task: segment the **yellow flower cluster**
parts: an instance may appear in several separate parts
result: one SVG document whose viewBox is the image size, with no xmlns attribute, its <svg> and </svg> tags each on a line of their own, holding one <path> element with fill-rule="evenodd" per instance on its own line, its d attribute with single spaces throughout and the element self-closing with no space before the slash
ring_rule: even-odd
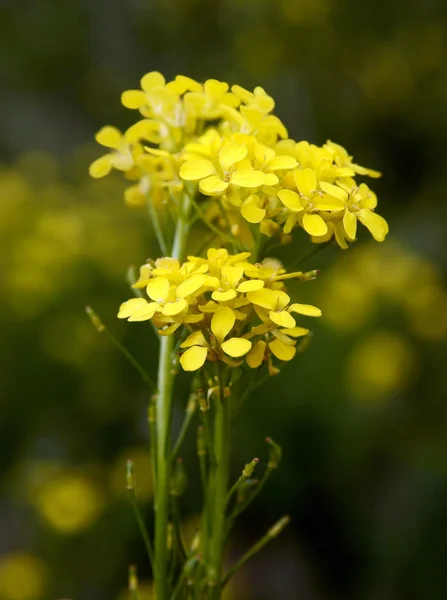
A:
<svg viewBox="0 0 447 600">
<path fill-rule="evenodd" d="M 114 169 L 122 171 L 126 178 L 137 182 L 126 190 L 126 202 L 131 205 L 146 203 L 149 199 L 156 206 L 179 210 L 186 181 L 197 185 L 202 195 L 221 203 L 224 210 L 233 217 L 229 221 L 240 226 L 236 232 L 246 227 L 259 226 L 260 232 L 270 237 L 283 232 L 288 235 L 295 227 L 302 227 L 316 243 L 329 241 L 333 236 L 342 248 L 355 240 L 358 220 L 365 225 L 377 241 L 383 241 L 388 231 L 387 222 L 375 212 L 377 197 L 365 183 L 357 184 L 355 175 L 379 177 L 379 173 L 355 164 L 344 148 L 329 141 L 321 147 L 303 141 L 297 142 L 288 138 L 287 130 L 279 118 L 272 114 L 275 102 L 260 86 L 251 92 L 239 86 L 211 79 L 202 84 L 185 76 L 178 76 L 168 83 L 159 72 L 150 72 L 141 79 L 141 90 L 129 90 L 123 93 L 122 102 L 127 108 L 138 110 L 143 118 L 123 133 L 108 125 L 98 132 L 95 140 L 112 151 L 91 164 L 90 172 L 93 177 L 102 177 Z"/>
<path fill-rule="evenodd" d="M 275 374 L 278 370 L 272 362 L 272 357 L 284 361 L 292 360 L 296 352 L 296 339 L 309 333 L 308 329 L 297 326 L 293 313 L 315 317 L 321 316 L 321 310 L 311 305 L 293 303 L 285 290 L 284 281 L 288 279 L 307 279 L 302 272 L 288 273 L 280 266 L 268 263 L 254 264 L 248 261 L 250 253 L 246 252 L 234 255 L 229 255 L 226 249 L 208 249 L 206 258 L 189 256 L 187 262 L 181 264 L 174 258 L 162 258 L 142 266 L 139 280 L 134 284 L 136 288 L 145 288 L 149 300 L 142 297 L 130 299 L 121 305 L 118 317 L 132 321 L 152 320 L 161 335 L 171 335 L 182 327 L 179 332 L 182 336 L 180 363 L 185 371 L 194 371 L 202 367 L 207 360 L 212 362 L 221 361 L 232 367 L 241 365 L 244 358 L 249 367 L 256 369 L 267 361 L 270 374 Z"/>
</svg>

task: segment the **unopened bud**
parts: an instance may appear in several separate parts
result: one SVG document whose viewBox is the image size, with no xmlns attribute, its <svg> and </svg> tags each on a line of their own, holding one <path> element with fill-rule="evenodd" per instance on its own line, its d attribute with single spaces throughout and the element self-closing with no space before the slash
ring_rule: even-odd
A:
<svg viewBox="0 0 447 600">
<path fill-rule="evenodd" d="M 151 425 L 151 423 L 155 423 L 156 419 L 156 399 L 158 398 L 154 394 L 151 398 L 148 408 L 148 421 Z"/>
<path fill-rule="evenodd" d="M 269 529 L 268 534 L 269 538 L 274 538 L 278 536 L 290 522 L 290 516 L 287 515 L 283 517 Z"/>
<path fill-rule="evenodd" d="M 270 447 L 270 452 L 268 464 L 268 468 L 272 469 L 277 468 L 281 461 L 282 455 L 282 449 L 278 444 L 273 441 L 271 437 L 267 437 L 265 441 Z"/>
<path fill-rule="evenodd" d="M 201 456 L 205 456 L 206 454 L 206 443 L 205 436 L 204 427 L 200 425 L 197 430 L 197 453 L 199 457 Z"/>
<path fill-rule="evenodd" d="M 190 548 L 191 552 L 194 553 L 197 551 L 200 545 L 200 530 L 197 530 L 192 540 Z"/>
<path fill-rule="evenodd" d="M 133 592 L 137 592 L 138 590 L 138 583 L 137 568 L 135 565 L 131 565 L 130 567 L 129 565 L 128 583 L 128 587 L 129 591 Z"/>
<path fill-rule="evenodd" d="M 203 389 L 202 388 L 197 391 L 197 396 L 200 409 L 203 413 L 204 412 L 210 409 L 209 401 L 209 397 L 205 394 Z"/>
<path fill-rule="evenodd" d="M 194 413 L 196 409 L 197 399 L 197 395 L 193 393 L 191 394 L 190 394 L 186 408 L 186 412 L 190 415 L 194 414 Z"/>
<path fill-rule="evenodd" d="M 300 279 L 303 281 L 313 280 L 315 279 L 320 275 L 320 271 L 318 270 L 312 270 L 301 274 L 303 275 L 301 275 Z"/>
<path fill-rule="evenodd" d="M 98 332 L 103 332 L 106 328 L 102 321 L 95 311 L 89 306 L 87 306 L 86 308 L 85 306 L 85 311 L 88 316 L 90 319 L 92 324 Z"/>
<path fill-rule="evenodd" d="M 278 234 L 279 230 L 280 230 L 280 226 L 272 220 L 268 219 L 264 219 L 260 224 L 260 232 L 268 237 L 273 237 Z"/>
<path fill-rule="evenodd" d="M 258 458 L 254 458 L 250 463 L 246 464 L 242 472 L 242 476 L 245 478 L 249 478 L 252 474 L 255 468 L 259 461 L 259 459 Z"/>
<path fill-rule="evenodd" d="M 170 491 L 171 495 L 176 496 L 181 496 L 184 492 L 187 486 L 187 481 L 188 481 L 182 458 L 178 458 L 175 463 L 171 479 Z"/>
<path fill-rule="evenodd" d="M 245 502 L 255 490 L 259 483 L 259 479 L 253 479 L 249 478 L 242 481 L 238 486 L 236 493 L 236 503 L 241 504 Z"/>
<path fill-rule="evenodd" d="M 291 243 L 293 238 L 292 237 L 290 234 L 286 234 L 282 233 L 280 235 L 280 243 L 283 245 L 287 245 Z"/>
<path fill-rule="evenodd" d="M 172 522 L 170 521 L 167 526 L 167 548 L 168 550 L 172 550 L 173 546 L 174 536 L 174 526 Z"/>
<path fill-rule="evenodd" d="M 127 490 L 132 491 L 134 490 L 135 486 L 134 468 L 134 464 L 132 459 L 128 459 L 126 463 L 126 486 Z"/>
</svg>

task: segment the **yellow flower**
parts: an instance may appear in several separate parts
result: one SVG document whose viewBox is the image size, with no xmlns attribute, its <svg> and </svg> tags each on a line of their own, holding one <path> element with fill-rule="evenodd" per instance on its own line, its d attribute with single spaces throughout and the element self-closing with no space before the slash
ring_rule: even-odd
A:
<svg viewBox="0 0 447 600">
<path fill-rule="evenodd" d="M 144 151 L 139 141 L 143 139 L 149 139 L 152 137 L 153 129 L 150 123 L 146 120 L 142 120 L 132 126 L 123 135 L 116 127 L 105 126 L 96 134 L 95 138 L 98 143 L 103 146 L 115 150 L 98 159 L 91 164 L 89 170 L 90 175 L 95 178 L 100 178 L 106 176 L 113 168 L 124 172 L 128 172 L 135 166 L 137 157 L 141 155 Z"/>
<path fill-rule="evenodd" d="M 279 192 L 278 196 L 282 203 L 289 209 L 290 213 L 284 227 L 284 232 L 288 234 L 299 220 L 303 227 L 311 236 L 324 236 L 329 231 L 325 219 L 317 212 L 322 211 L 336 211 L 343 210 L 346 205 L 342 198 L 346 195 L 342 190 L 331 184 L 321 181 L 318 185 L 315 170 L 309 168 L 295 171 L 293 174 L 298 193 L 288 189 L 284 189 Z"/>
<path fill-rule="evenodd" d="M 195 113 L 197 117 L 207 120 L 215 120 L 222 117 L 225 107 L 238 107 L 240 103 L 239 98 L 234 94 L 228 91 L 230 86 L 225 82 L 221 82 L 214 79 L 208 79 L 204 84 L 202 90 L 192 91 L 185 95 L 185 105 L 188 111 Z"/>
<path fill-rule="evenodd" d="M 247 364 L 252 368 L 258 368 L 264 360 L 268 361 L 270 373 L 276 373 L 277 368 L 272 365 L 271 355 L 282 361 L 290 361 L 295 353 L 296 338 L 307 335 L 309 330 L 298 326 L 292 314 L 296 313 L 307 316 L 320 316 L 321 310 L 309 305 L 290 303 L 290 298 L 284 291 L 285 282 L 289 279 L 304 279 L 309 278 L 301 272 L 287 273 L 280 263 L 271 260 L 256 265 L 247 261 L 250 256 L 248 252 L 230 255 L 226 249 L 209 248 L 206 258 L 189 256 L 187 261 L 181 265 L 176 259 L 162 258 L 141 267 L 139 280 L 133 286 L 140 288 L 146 287 L 147 298 L 132 298 L 121 305 L 118 316 L 133 321 L 152 320 L 162 335 L 173 335 L 182 325 L 181 334 L 190 333 L 179 346 L 183 351 L 179 361 L 185 371 L 194 371 L 204 366 L 207 361 L 221 361 L 231 367 L 240 366 L 242 357 L 246 356 Z"/>
<path fill-rule="evenodd" d="M 223 195 L 230 185 L 246 188 L 257 188 L 264 184 L 266 175 L 263 172 L 252 168 L 249 161 L 245 161 L 243 168 L 238 168 L 238 164 L 242 162 L 247 155 L 248 151 L 247 147 L 243 145 L 234 143 L 228 143 L 223 145 L 218 154 L 213 160 L 200 159 L 194 160 L 188 160 L 180 167 L 180 177 L 186 181 L 199 181 L 199 188 L 202 193 L 206 195 Z"/>
</svg>

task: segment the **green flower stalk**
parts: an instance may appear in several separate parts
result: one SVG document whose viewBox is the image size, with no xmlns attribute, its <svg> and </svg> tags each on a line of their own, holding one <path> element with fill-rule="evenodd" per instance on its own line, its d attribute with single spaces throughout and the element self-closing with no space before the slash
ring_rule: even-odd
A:
<svg viewBox="0 0 447 600">
<path fill-rule="evenodd" d="M 274 248 L 292 242 L 292 235 L 301 230 L 320 247 L 333 239 L 343 249 L 356 239 L 358 221 L 366 227 L 377 241 L 384 241 L 389 229 L 385 220 L 375 212 L 378 198 L 366 184 L 355 181 L 357 176 L 379 177 L 380 173 L 357 165 L 344 148 L 328 140 L 322 147 L 289 138 L 284 124 L 273 113 L 274 101 L 260 86 L 251 91 L 212 79 L 202 83 L 181 75 L 168 83 L 159 72 L 151 72 L 141 79 L 141 88 L 122 93 L 122 105 L 141 114 L 139 120 L 124 133 L 108 125 L 97 133 L 96 140 L 110 151 L 90 165 L 90 176 L 100 178 L 117 169 L 131 182 L 124 195 L 128 206 L 145 206 L 161 256 L 142 265 L 138 279 L 132 283 L 135 295 L 121 304 L 117 317 L 133 322 L 150 321 L 160 341 L 157 383 L 153 385 L 144 368 L 115 338 L 91 309 L 87 310 L 94 326 L 120 349 L 154 393 L 148 410 L 155 495 L 155 533 L 153 542 L 149 539 L 134 496 L 133 469 L 129 462 L 127 477 L 128 492 L 151 560 L 157 600 L 219 600 L 230 577 L 284 528 L 290 518 L 284 517 L 224 574 L 226 541 L 238 515 L 253 501 L 281 459 L 281 448 L 269 438 L 270 459 L 258 479 L 258 458 L 247 463 L 235 483 L 230 472 L 231 421 L 251 392 L 267 378 L 278 374 L 283 366 L 304 350 L 309 336 L 308 319 L 322 316 L 319 308 L 292 300 L 287 290 L 288 281 L 314 281 L 319 271 L 303 272 L 285 268 L 273 255 Z M 203 505 L 200 530 L 189 548 L 182 536 L 178 501 L 187 483 L 186 467 L 178 453 L 198 412 L 197 453 L 201 476 Z M 171 440 L 172 408 L 177 370 L 191 373 L 191 392 L 180 434 L 175 443 Z M 199 238 L 206 241 L 194 255 L 187 252 Z M 130 587 L 138 594 L 136 582 Z"/>
</svg>

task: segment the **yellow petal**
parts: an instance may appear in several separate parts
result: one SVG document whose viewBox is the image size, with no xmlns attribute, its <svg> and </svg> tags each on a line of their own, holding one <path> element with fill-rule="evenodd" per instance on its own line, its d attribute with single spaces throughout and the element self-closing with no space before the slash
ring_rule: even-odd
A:
<svg viewBox="0 0 447 600">
<path fill-rule="evenodd" d="M 273 290 L 274 295 L 275 294 L 277 301 L 277 308 L 283 309 L 284 308 L 288 305 L 290 301 L 290 297 L 288 294 L 281 290 Z"/>
<path fill-rule="evenodd" d="M 279 312 L 270 311 L 269 316 L 271 321 L 277 325 L 281 327 L 288 328 L 294 328 L 296 324 L 295 319 L 286 311 L 284 310 Z"/>
<path fill-rule="evenodd" d="M 265 354 L 266 342 L 260 339 L 250 350 L 246 357 L 246 361 L 250 368 L 258 368 L 262 364 Z"/>
<path fill-rule="evenodd" d="M 142 88 L 145 92 L 149 92 L 155 88 L 163 87 L 165 84 L 165 80 L 162 74 L 156 71 L 153 71 L 143 76 L 140 82 Z"/>
<path fill-rule="evenodd" d="M 247 154 L 247 147 L 237 144 L 228 144 L 222 148 L 219 154 L 219 161 L 222 169 L 227 170 L 236 163 L 244 159 Z"/>
<path fill-rule="evenodd" d="M 202 193 L 206 195 L 220 195 L 224 193 L 228 186 L 228 183 L 224 182 L 223 180 L 216 176 L 210 176 L 200 181 L 199 188 Z"/>
<path fill-rule="evenodd" d="M 248 281 L 243 282 L 238 286 L 237 290 L 242 293 L 245 293 L 255 291 L 260 289 L 264 287 L 264 281 L 257 279 L 253 279 Z"/>
<path fill-rule="evenodd" d="M 358 218 L 365 227 L 367 227 L 370 232 L 373 236 L 375 240 L 380 242 L 384 241 L 389 229 L 387 223 L 385 219 L 379 215 L 367 209 L 363 209 L 357 212 Z"/>
<path fill-rule="evenodd" d="M 180 357 L 180 361 L 182 368 L 186 371 L 195 371 L 202 367 L 206 360 L 207 354 L 207 348 L 200 346 L 192 346 Z"/>
<path fill-rule="evenodd" d="M 341 188 L 335 185 L 322 181 L 320 183 L 320 188 L 329 195 L 339 199 L 346 203 L 348 197 L 347 192 Z"/>
<path fill-rule="evenodd" d="M 221 270 L 221 276 L 223 281 L 226 281 L 231 288 L 234 288 L 242 277 L 244 272 L 244 267 L 241 265 L 224 265 Z"/>
<path fill-rule="evenodd" d="M 174 316 L 179 314 L 186 309 L 188 305 L 187 301 L 183 298 L 182 298 L 174 302 L 169 302 L 165 303 L 162 309 L 162 314 L 166 316 Z"/>
<path fill-rule="evenodd" d="M 306 232 L 313 236 L 322 236 L 326 234 L 328 230 L 326 223 L 320 215 L 316 214 L 312 214 L 306 213 L 303 217 L 303 226 Z"/>
<path fill-rule="evenodd" d="M 276 358 L 283 361 L 288 361 L 292 360 L 295 355 L 296 351 L 294 346 L 284 344 L 284 343 L 277 339 L 276 339 L 268 343 L 270 349 Z"/>
<path fill-rule="evenodd" d="M 297 160 L 291 156 L 276 156 L 269 164 L 269 170 L 273 171 L 277 170 L 288 169 L 294 169 L 297 165 Z"/>
<path fill-rule="evenodd" d="M 205 281 L 205 276 L 202 274 L 194 274 L 184 281 L 177 287 L 176 292 L 177 298 L 184 298 L 198 291 L 203 285 Z"/>
<path fill-rule="evenodd" d="M 95 140 L 103 146 L 114 149 L 118 149 L 120 147 L 123 137 L 121 133 L 117 128 L 110 126 L 104 126 L 95 136 Z"/>
<path fill-rule="evenodd" d="M 140 90 L 127 90 L 122 93 L 121 97 L 121 101 L 123 105 L 127 108 L 132 109 L 138 109 L 146 103 L 146 97 L 144 92 Z"/>
<path fill-rule="evenodd" d="M 162 302 L 166 300 L 169 294 L 170 286 L 168 279 L 164 277 L 157 277 L 149 282 L 146 288 L 147 293 L 149 297 L 153 300 L 157 302 Z"/>
<path fill-rule="evenodd" d="M 316 176 L 315 171 L 309 168 L 304 169 L 296 171 L 294 174 L 294 178 L 298 189 L 304 196 L 309 197 L 316 188 Z"/>
<path fill-rule="evenodd" d="M 282 332 L 283 333 L 289 336 L 294 337 L 301 337 L 309 334 L 309 329 L 301 327 L 295 327 L 291 329 L 283 329 Z"/>
<path fill-rule="evenodd" d="M 258 290 L 247 292 L 247 298 L 251 303 L 262 307 L 271 310 L 275 310 L 277 306 L 277 297 L 272 290 L 263 288 Z"/>
<path fill-rule="evenodd" d="M 237 358 L 243 356 L 248 353 L 252 346 L 252 342 L 244 338 L 240 338 L 234 337 L 225 342 L 221 344 L 222 350 L 228 355 L 234 358 Z"/>
<path fill-rule="evenodd" d="M 240 210 L 243 217 L 250 223 L 258 223 L 262 221 L 266 214 L 266 210 L 260 207 L 253 201 L 249 199 L 245 201 Z"/>
<path fill-rule="evenodd" d="M 189 160 L 182 164 L 180 171 L 180 177 L 187 181 L 196 181 L 207 177 L 215 173 L 215 169 L 211 161 L 205 160 Z"/>
<path fill-rule="evenodd" d="M 295 303 L 290 306 L 288 310 L 291 312 L 295 312 L 304 315 L 314 317 L 318 317 L 322 314 L 320 309 L 312 305 Z"/>
<path fill-rule="evenodd" d="M 347 235 L 351 240 L 355 240 L 356 234 L 357 224 L 357 220 L 354 214 L 347 210 L 346 209 L 343 219 L 343 226 Z"/>
<path fill-rule="evenodd" d="M 263 186 L 275 186 L 279 181 L 279 180 L 278 176 L 273 173 L 266 173 L 265 175 L 264 182 Z"/>
<path fill-rule="evenodd" d="M 121 304 L 119 310 L 118 314 L 118 318 L 123 319 L 128 318 L 132 313 L 140 308 L 145 307 L 149 304 L 145 299 L 141 298 L 133 298 Z"/>
<path fill-rule="evenodd" d="M 267 146 L 259 143 L 254 144 L 254 151 L 255 157 L 258 162 L 264 163 L 269 161 L 275 157 L 275 151 Z"/>
<path fill-rule="evenodd" d="M 147 304 L 146 307 L 142 307 L 132 312 L 132 315 L 127 319 L 131 322 L 136 321 L 134 322 L 145 321 L 151 319 L 158 310 L 160 306 L 156 303 L 152 302 Z"/>
<path fill-rule="evenodd" d="M 94 178 L 100 178 L 105 176 L 110 173 L 112 167 L 111 158 L 110 154 L 101 157 L 93 162 L 90 166 L 89 171 L 90 176 Z"/>
<path fill-rule="evenodd" d="M 232 184 L 242 187 L 247 188 L 255 188 L 264 184 L 265 174 L 261 171 L 249 169 L 242 169 L 244 170 L 235 171 L 232 176 L 230 180 Z"/>
<path fill-rule="evenodd" d="M 225 291 L 222 292 L 220 291 L 214 291 L 212 294 L 212 299 L 218 302 L 224 302 L 229 301 L 235 298 L 237 295 L 236 291 L 233 289 Z"/>
<path fill-rule="evenodd" d="M 180 345 L 181 348 L 188 348 L 192 346 L 202 346 L 206 347 L 207 345 L 206 339 L 201 331 L 195 331 L 186 338 Z"/>
<path fill-rule="evenodd" d="M 333 196 L 327 195 L 329 194 L 324 194 L 321 198 L 319 195 L 312 197 L 312 202 L 318 210 L 330 210 L 328 211 L 337 210 L 343 210 L 346 206 L 346 202 L 340 199 Z"/>
<path fill-rule="evenodd" d="M 300 201 L 299 195 L 295 192 L 287 189 L 282 189 L 284 190 L 279 191 L 278 196 L 282 203 L 290 210 L 294 212 L 299 212 L 303 210 L 303 207 Z"/>
<path fill-rule="evenodd" d="M 228 307 L 220 307 L 214 314 L 211 321 L 211 330 L 214 335 L 219 343 L 222 343 L 224 339 L 232 329 L 235 323 L 235 316 L 233 311 Z"/>
</svg>

